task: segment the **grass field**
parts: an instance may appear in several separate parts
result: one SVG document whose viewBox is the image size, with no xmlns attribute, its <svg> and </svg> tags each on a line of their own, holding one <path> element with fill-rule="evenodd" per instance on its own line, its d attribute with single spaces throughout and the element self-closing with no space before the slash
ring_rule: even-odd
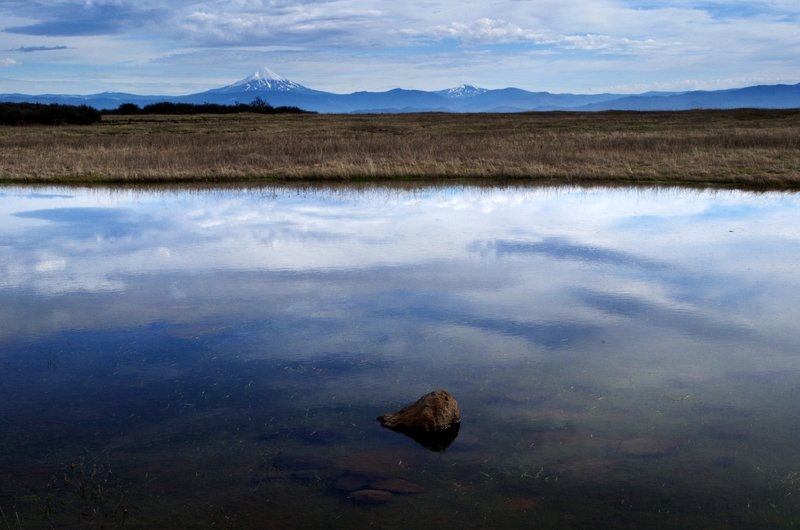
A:
<svg viewBox="0 0 800 530">
<path fill-rule="evenodd" d="M 800 189 L 800 110 L 738 110 L 730 111 L 483 114 L 319 115 L 293 115 L 105 116 L 101 123 L 90 126 L 30 127 L 0 127 L 0 184 L 91 184 L 222 183 L 252 184 L 285 181 L 439 181 L 453 179 L 492 183 L 667 185 L 769 189 Z"/>
</svg>

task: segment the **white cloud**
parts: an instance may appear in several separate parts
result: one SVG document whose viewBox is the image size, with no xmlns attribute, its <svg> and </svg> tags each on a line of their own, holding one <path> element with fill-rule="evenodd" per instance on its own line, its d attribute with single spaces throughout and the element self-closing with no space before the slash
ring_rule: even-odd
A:
<svg viewBox="0 0 800 530">
<path fill-rule="evenodd" d="M 362 31 L 364 27 L 374 27 L 382 21 L 386 22 L 380 11 L 371 9 L 349 8 L 345 6 L 334 8 L 327 4 L 298 4 L 256 9 L 250 8 L 238 11 L 229 9 L 217 10 L 206 8 L 175 14 L 177 33 L 177 38 L 188 39 L 196 44 L 213 46 L 236 45 L 276 45 L 283 46 L 301 43 L 309 43 L 316 47 L 335 45 L 354 45 L 363 44 L 374 37 L 374 33 Z"/>
<path fill-rule="evenodd" d="M 552 31 L 544 32 L 524 28 L 504 20 L 483 17 L 470 23 L 454 22 L 447 25 L 436 26 L 431 33 L 436 36 L 455 39 L 468 44 L 488 44 L 527 43 L 536 45 L 558 47 L 566 49 L 594 52 L 613 52 L 617 53 L 648 52 L 665 47 L 652 38 L 640 38 L 617 37 L 601 34 L 556 35 Z M 412 35 L 420 32 L 407 32 Z"/>
<path fill-rule="evenodd" d="M 588 35 L 572 35 L 561 38 L 558 43 L 565 48 L 582 50 L 587 51 L 595 51 L 621 53 L 643 53 L 653 51 L 664 47 L 653 39 L 642 39 L 616 38 L 606 35 Z"/>
<path fill-rule="evenodd" d="M 18 64 L 14 59 L 8 58 L 2 58 L 4 59 L 0 59 L 0 67 L 9 67 L 14 66 Z"/>
<path fill-rule="evenodd" d="M 67 261 L 63 258 L 50 258 L 46 259 L 43 259 L 37 262 L 34 267 L 36 272 L 43 273 L 61 271 L 66 269 Z"/>
<path fill-rule="evenodd" d="M 531 30 L 524 29 L 517 25 L 503 20 L 484 17 L 469 23 L 453 22 L 448 25 L 436 26 L 433 32 L 440 36 L 452 38 L 468 42 L 488 42 L 492 43 L 527 42 L 541 42 L 547 40 L 541 35 Z"/>
</svg>

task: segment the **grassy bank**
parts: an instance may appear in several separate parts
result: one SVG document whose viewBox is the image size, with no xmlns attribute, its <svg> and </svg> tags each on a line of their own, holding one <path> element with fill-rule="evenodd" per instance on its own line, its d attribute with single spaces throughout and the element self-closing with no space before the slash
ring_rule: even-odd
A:
<svg viewBox="0 0 800 530">
<path fill-rule="evenodd" d="M 106 116 L 94 126 L 28 127 L 0 127 L 0 183 L 150 184 L 162 183 L 253 183 L 283 181 L 357 181 L 470 179 L 483 182 L 494 181 L 588 184 L 677 185 L 774 189 L 800 189 L 800 111 L 737 110 L 654 113 L 585 113 L 350 115 L 294 115 Z"/>
</svg>

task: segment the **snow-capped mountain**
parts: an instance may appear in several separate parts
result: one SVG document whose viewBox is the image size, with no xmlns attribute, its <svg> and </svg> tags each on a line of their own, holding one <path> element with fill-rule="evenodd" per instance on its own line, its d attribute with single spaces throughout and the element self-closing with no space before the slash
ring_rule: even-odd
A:
<svg viewBox="0 0 800 530">
<path fill-rule="evenodd" d="M 216 93 L 236 93 L 259 92 L 280 92 L 303 91 L 310 91 L 306 87 L 285 78 L 275 73 L 267 67 L 264 67 L 250 76 L 227 86 L 209 91 Z"/>
<path fill-rule="evenodd" d="M 443 90 L 436 92 L 446 97 L 454 99 L 472 97 L 488 92 L 488 89 L 476 87 L 472 85 L 464 84 L 459 85 L 459 86 Z"/>
<path fill-rule="evenodd" d="M 156 102 L 236 104 L 252 102 L 259 99 L 273 106 L 294 106 L 305 110 L 329 113 L 466 112 L 510 112 L 564 110 L 579 111 L 623 110 L 665 110 L 751 108 L 800 108 L 800 83 L 793 85 L 754 86 L 736 89 L 677 93 L 647 93 L 635 95 L 617 94 L 582 94 L 531 92 L 517 88 L 486 89 L 464 84 L 448 89 L 436 91 L 411 90 L 398 88 L 382 92 L 357 92 L 342 94 L 314 90 L 287 79 L 264 67 L 253 74 L 233 84 L 203 92 L 179 96 L 138 95 L 119 93 L 106 93 L 84 96 L 49 94 L 35 96 L 22 94 L 0 94 L 0 102 L 22 102 L 55 103 L 79 105 L 86 104 L 101 109 L 115 108 L 124 103 L 133 103 L 141 106 Z"/>
</svg>

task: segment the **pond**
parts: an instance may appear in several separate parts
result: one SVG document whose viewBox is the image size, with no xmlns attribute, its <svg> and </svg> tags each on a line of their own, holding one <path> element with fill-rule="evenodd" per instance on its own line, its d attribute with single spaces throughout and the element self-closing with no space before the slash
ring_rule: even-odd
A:
<svg viewBox="0 0 800 530">
<path fill-rule="evenodd" d="M 0 197 L 0 528 L 86 527 L 265 528 L 539 527 L 544 528 L 789 528 L 800 518 L 800 194 L 662 189 L 484 188 L 457 186 L 440 188 L 279 188 L 236 190 L 139 190 L 2 188 Z M 457 398 L 463 418 L 455 437 L 434 450 L 379 425 L 376 419 L 440 388 Z"/>
</svg>

